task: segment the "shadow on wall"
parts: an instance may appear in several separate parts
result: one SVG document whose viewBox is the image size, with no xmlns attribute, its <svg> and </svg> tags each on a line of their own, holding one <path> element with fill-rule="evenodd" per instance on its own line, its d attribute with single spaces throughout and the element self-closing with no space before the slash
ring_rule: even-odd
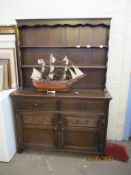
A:
<svg viewBox="0 0 131 175">
<path fill-rule="evenodd" d="M 128 140 L 129 138 L 130 136 L 131 138 L 131 107 L 130 109 L 131 103 L 131 73 L 130 76 L 130 82 L 129 87 L 128 100 L 127 109 L 126 118 L 125 127 L 124 136 L 124 140 Z"/>
</svg>

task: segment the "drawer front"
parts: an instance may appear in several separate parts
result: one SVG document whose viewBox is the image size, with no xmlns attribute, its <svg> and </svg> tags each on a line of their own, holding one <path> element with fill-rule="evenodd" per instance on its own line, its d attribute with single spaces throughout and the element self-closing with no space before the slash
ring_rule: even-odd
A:
<svg viewBox="0 0 131 175">
<path fill-rule="evenodd" d="M 38 110 L 51 111 L 55 111 L 57 107 L 56 103 L 57 104 L 56 100 L 50 99 L 31 98 L 27 99 L 29 98 L 26 99 L 24 98 L 20 98 L 16 100 L 17 109 L 24 110 Z"/>
<path fill-rule="evenodd" d="M 105 113 L 106 109 L 106 103 L 105 105 L 104 101 L 100 100 L 102 101 L 98 100 L 99 101 L 93 100 L 64 100 L 63 102 L 62 100 L 61 106 L 61 110 L 63 111 L 67 111 L 76 112 L 74 111 L 81 112 L 96 113 Z"/>
</svg>

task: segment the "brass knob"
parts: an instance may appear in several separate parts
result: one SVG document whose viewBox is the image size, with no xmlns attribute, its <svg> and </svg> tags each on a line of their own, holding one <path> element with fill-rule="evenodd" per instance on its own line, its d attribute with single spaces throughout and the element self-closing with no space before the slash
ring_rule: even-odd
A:
<svg viewBox="0 0 131 175">
<path fill-rule="evenodd" d="M 37 107 L 38 107 L 38 104 L 36 102 L 34 106 Z"/>
</svg>

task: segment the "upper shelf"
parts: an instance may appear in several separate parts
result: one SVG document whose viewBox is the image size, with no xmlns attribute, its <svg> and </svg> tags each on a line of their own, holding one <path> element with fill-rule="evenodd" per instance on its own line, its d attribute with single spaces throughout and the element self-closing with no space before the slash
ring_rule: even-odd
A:
<svg viewBox="0 0 131 175">
<path fill-rule="evenodd" d="M 107 66 L 84 66 L 80 65 L 77 67 L 84 69 L 84 68 L 91 69 L 107 69 Z M 33 67 L 37 68 L 41 68 L 41 65 L 21 65 L 21 68 L 35 68 Z M 54 66 L 59 68 L 60 67 L 65 67 L 63 66 Z M 49 67 L 51 66 L 47 66 L 45 67 Z M 73 66 L 68 66 L 71 67 Z"/>
<path fill-rule="evenodd" d="M 106 45 L 93 46 L 89 45 L 83 46 L 79 45 L 73 46 L 57 46 L 59 45 L 55 46 L 51 46 L 37 45 L 27 45 L 29 46 L 25 45 L 18 46 L 21 48 L 78 48 L 76 49 L 83 48 L 88 48 L 86 49 L 95 48 L 100 48 L 100 49 L 104 48 L 108 48 L 108 46 Z"/>
</svg>

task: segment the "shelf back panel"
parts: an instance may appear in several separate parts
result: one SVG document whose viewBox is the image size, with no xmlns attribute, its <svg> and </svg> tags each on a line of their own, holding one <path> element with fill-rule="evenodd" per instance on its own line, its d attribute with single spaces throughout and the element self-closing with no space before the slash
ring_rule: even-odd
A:
<svg viewBox="0 0 131 175">
<path fill-rule="evenodd" d="M 35 26 L 37 27 L 26 27 L 20 28 L 19 32 L 20 34 L 21 45 L 28 46 L 33 46 L 37 45 L 42 46 L 51 46 L 49 47 L 56 46 L 73 46 L 80 45 L 84 46 L 89 45 L 93 46 L 106 45 L 108 44 L 108 34 L 109 28 L 101 26 L 91 27 L 92 26 L 88 26 L 64 27 L 49 27 L 39 26 L 41 27 Z"/>
<path fill-rule="evenodd" d="M 86 76 L 78 81 L 72 85 L 72 88 L 75 89 L 86 89 L 90 88 L 94 89 L 98 88 L 102 89 L 104 86 L 105 80 L 106 76 L 105 78 L 106 69 L 81 69 L 86 75 Z M 32 81 L 30 77 L 32 73 L 32 68 L 23 68 L 23 75 L 24 83 L 24 87 L 32 87 Z M 38 69 L 39 71 L 39 68 Z"/>
<path fill-rule="evenodd" d="M 78 49 L 74 48 L 67 49 L 61 48 L 22 48 L 21 57 L 22 63 L 23 65 L 27 65 L 34 64 L 34 65 L 38 64 L 38 59 L 42 57 L 47 64 L 49 63 L 49 58 L 51 53 L 58 58 L 58 60 L 62 61 L 65 56 L 68 56 L 69 59 L 72 60 L 73 63 L 78 66 L 106 66 L 107 60 L 107 50 L 106 48 L 102 49 L 96 48 L 89 48 L 91 49 L 85 48 Z"/>
</svg>

